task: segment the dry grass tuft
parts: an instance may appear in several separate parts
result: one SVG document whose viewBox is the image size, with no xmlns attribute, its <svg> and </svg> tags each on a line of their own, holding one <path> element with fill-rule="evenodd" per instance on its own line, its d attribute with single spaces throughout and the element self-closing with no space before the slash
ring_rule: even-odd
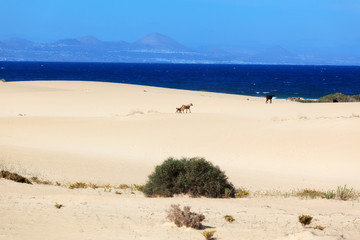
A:
<svg viewBox="0 0 360 240">
<path fill-rule="evenodd" d="M 312 199 L 324 197 L 324 192 L 315 190 L 307 189 L 303 189 L 305 190 L 302 190 L 296 193 L 296 196 L 302 198 L 310 198 Z"/>
<path fill-rule="evenodd" d="M 243 188 L 239 188 L 238 191 L 233 195 L 238 198 L 243 198 L 249 196 L 250 193 L 247 189 Z"/>
<path fill-rule="evenodd" d="M 318 226 L 311 227 L 316 230 L 321 230 L 322 231 L 326 228 L 320 225 L 316 225 Z"/>
<path fill-rule="evenodd" d="M 131 187 L 125 184 L 121 184 L 116 188 L 121 189 L 127 189 Z"/>
<path fill-rule="evenodd" d="M 86 188 L 89 186 L 85 183 L 81 182 L 77 182 L 73 184 L 71 184 L 67 187 L 70 189 L 82 188 Z"/>
</svg>

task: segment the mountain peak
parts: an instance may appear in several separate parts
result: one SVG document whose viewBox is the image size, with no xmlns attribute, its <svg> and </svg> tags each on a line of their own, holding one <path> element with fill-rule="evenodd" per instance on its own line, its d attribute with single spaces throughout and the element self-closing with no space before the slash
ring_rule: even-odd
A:
<svg viewBox="0 0 360 240">
<path fill-rule="evenodd" d="M 148 35 L 135 42 L 136 45 L 141 45 L 148 48 L 153 48 L 165 50 L 171 49 L 172 50 L 186 50 L 187 48 L 169 37 L 166 36 L 156 32 Z"/>
<path fill-rule="evenodd" d="M 102 42 L 100 40 L 93 36 L 83 36 L 85 37 L 80 37 L 76 39 L 78 41 L 84 44 L 98 44 Z"/>
</svg>

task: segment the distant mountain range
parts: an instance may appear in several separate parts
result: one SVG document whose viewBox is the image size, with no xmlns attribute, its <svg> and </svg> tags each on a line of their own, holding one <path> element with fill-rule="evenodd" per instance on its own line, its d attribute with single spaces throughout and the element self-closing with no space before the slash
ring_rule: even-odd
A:
<svg viewBox="0 0 360 240">
<path fill-rule="evenodd" d="M 297 53 L 289 51 L 279 46 L 257 51 L 251 50 L 232 48 L 219 48 L 207 50 L 197 50 L 191 49 L 164 35 L 157 33 L 152 33 L 137 41 L 130 43 L 123 41 L 118 41 L 108 42 L 102 41 L 92 36 L 59 40 L 53 43 L 39 43 L 33 42 L 23 39 L 9 39 L 0 41 L 0 61 L 33 61 L 76 62 L 121 62 L 144 63 L 182 63 L 237 64 L 312 64 L 317 65 L 321 64 L 328 65 L 360 65 L 360 57 L 349 55 L 314 53 Z"/>
</svg>

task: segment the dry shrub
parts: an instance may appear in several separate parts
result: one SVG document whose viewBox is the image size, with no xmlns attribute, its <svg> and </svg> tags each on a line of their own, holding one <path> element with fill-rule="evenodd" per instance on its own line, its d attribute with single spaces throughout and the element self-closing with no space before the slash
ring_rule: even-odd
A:
<svg viewBox="0 0 360 240">
<path fill-rule="evenodd" d="M 2 170 L 0 173 L 0 178 L 3 178 L 17 182 L 22 183 L 32 184 L 31 181 L 24 177 L 16 173 L 14 173 L 7 171 Z"/>
<path fill-rule="evenodd" d="M 184 206 L 183 210 L 180 209 L 180 205 L 177 205 L 173 204 L 168 212 L 168 214 L 167 219 L 168 219 L 173 222 L 179 227 L 185 226 L 197 229 L 201 229 L 202 227 L 201 220 L 202 222 L 205 218 L 206 217 L 202 214 L 198 214 L 190 211 L 190 207 L 188 206 Z"/>
</svg>

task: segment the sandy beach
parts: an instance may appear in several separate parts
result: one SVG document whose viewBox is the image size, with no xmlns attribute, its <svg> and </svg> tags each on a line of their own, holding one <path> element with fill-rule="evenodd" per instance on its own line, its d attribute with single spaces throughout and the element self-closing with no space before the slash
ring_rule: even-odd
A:
<svg viewBox="0 0 360 240">
<path fill-rule="evenodd" d="M 360 239 L 360 200 L 345 201 L 321 199 L 301 199 L 293 197 L 284 197 L 279 193 L 305 189 L 330 190 L 346 184 L 356 191 L 360 191 L 360 103 L 330 103 L 306 104 L 275 98 L 272 104 L 266 104 L 264 98 L 196 91 L 190 91 L 124 84 L 77 81 L 29 81 L 24 82 L 0 82 L 0 166 L 27 176 L 33 176 L 62 184 L 62 186 L 22 184 L 0 179 L 0 239 L 204 239 L 199 230 L 178 228 L 166 219 L 166 210 L 173 204 L 190 205 L 194 211 L 203 213 L 206 217 L 204 224 L 210 229 L 216 229 L 215 239 L 353 239 Z M 154 167 L 169 157 L 203 157 L 220 167 L 236 187 L 244 187 L 252 193 L 247 199 L 213 199 L 178 196 L 174 198 L 147 198 L 137 191 L 133 194 L 125 191 L 120 195 L 100 189 L 68 189 L 65 185 L 79 181 L 102 185 L 145 184 Z M 305 228 L 298 223 L 297 217 L 302 214 L 313 215 L 315 223 L 326 227 L 324 231 Z M 176 107 L 190 103 L 194 104 L 189 114 L 175 113 Z M 233 223 L 224 222 L 223 215 L 231 214 L 237 220 Z M 54 203 L 63 203 L 65 208 L 55 209 Z M 263 192 L 280 192 L 274 196 L 266 196 Z"/>
</svg>

